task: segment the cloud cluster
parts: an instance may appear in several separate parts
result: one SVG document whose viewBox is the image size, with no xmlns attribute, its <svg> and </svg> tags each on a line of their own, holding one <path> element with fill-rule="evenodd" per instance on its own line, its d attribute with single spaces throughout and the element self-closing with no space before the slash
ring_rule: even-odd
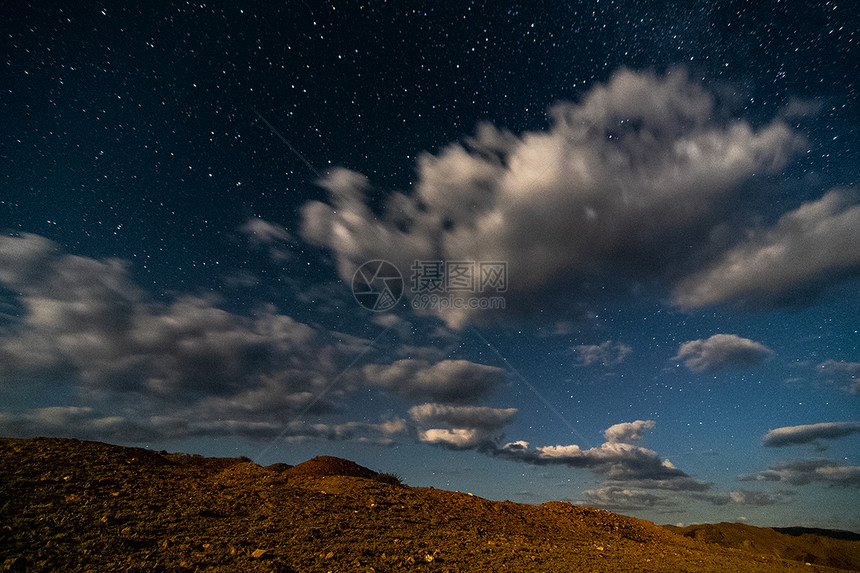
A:
<svg viewBox="0 0 860 573">
<path fill-rule="evenodd" d="M 682 360 L 687 368 L 695 372 L 711 371 L 729 368 L 738 368 L 754 366 L 759 364 L 774 353 L 765 346 L 749 339 L 732 334 L 717 334 L 705 339 L 700 339 L 686 342 L 681 345 L 677 354 L 672 360 Z"/>
<path fill-rule="evenodd" d="M 656 422 L 650 420 L 637 420 L 613 425 L 604 431 L 605 442 L 599 446 L 585 449 L 574 444 L 530 447 L 529 443 L 522 440 L 508 443 L 488 453 L 507 459 L 537 465 L 563 465 L 568 467 L 587 469 L 604 479 L 598 487 L 584 491 L 583 496 L 577 503 L 609 509 L 627 511 L 646 509 L 670 512 L 681 505 L 681 500 L 702 500 L 717 505 L 723 505 L 731 501 L 728 495 L 711 493 L 712 484 L 698 480 L 676 467 L 668 459 L 662 459 L 655 451 L 636 445 L 643 439 L 645 430 L 653 428 Z"/>
<path fill-rule="evenodd" d="M 766 470 L 750 476 L 741 477 L 741 481 L 783 482 L 795 486 L 802 486 L 817 482 L 833 487 L 860 488 L 860 466 L 842 465 L 835 461 L 823 459 L 815 460 L 793 460 L 780 462 L 772 465 Z"/>
<path fill-rule="evenodd" d="M 662 460 L 655 451 L 636 445 L 642 438 L 645 429 L 653 428 L 655 424 L 652 420 L 637 420 L 633 422 L 615 424 L 603 432 L 606 440 L 601 446 L 584 449 L 575 444 L 531 447 L 528 442 L 522 441 L 511 442 L 492 452 L 499 457 L 536 465 L 563 465 L 574 468 L 584 468 L 606 478 L 605 486 L 644 490 L 662 490 L 682 492 L 705 491 L 710 488 L 710 484 L 697 481 L 667 460 Z"/>
<path fill-rule="evenodd" d="M 819 440 L 830 440 L 855 434 L 860 432 L 860 421 L 853 422 L 833 422 L 781 427 L 769 431 L 763 438 L 763 446 L 768 447 L 782 447 L 795 445 L 815 443 Z"/>
<path fill-rule="evenodd" d="M 138 441 L 232 434 L 261 439 L 278 436 L 385 441 L 414 431 L 403 417 L 373 423 L 355 422 L 304 424 L 294 421 L 298 413 L 327 414 L 343 410 L 350 387 L 330 385 L 353 359 L 368 350 L 369 340 L 313 328 L 265 306 L 247 316 L 226 312 L 212 298 L 182 296 L 168 303 L 156 302 L 133 282 L 126 262 L 115 259 L 98 260 L 63 253 L 57 245 L 38 235 L 0 236 L 0 283 L 15 293 L 22 312 L 10 314 L 0 333 L 0 384 L 12 386 L 39 382 L 63 388 L 73 402 L 29 410 L 0 412 L 0 432 L 9 435 L 53 434 L 114 441 Z M 472 403 L 496 390 L 506 379 L 501 369 L 459 360 L 431 362 L 411 360 L 372 365 L 363 372 L 373 384 L 414 402 L 425 400 Z M 255 219 L 245 226 L 264 244 L 287 239 L 280 229 Z"/>
<path fill-rule="evenodd" d="M 252 317 L 237 316 L 218 308 L 208 299 L 186 295 L 167 305 L 151 301 L 132 281 L 124 262 L 117 260 L 97 260 L 60 253 L 57 247 L 39 236 L 25 235 L 0 239 L 0 252 L 14 252 L 17 265 L 0 259 L 1 281 L 19 294 L 26 313 L 0 341 L 0 380 L 7 381 L 23 377 L 72 379 L 91 390 L 121 392 L 129 396 L 156 397 L 165 402 L 185 403 L 194 398 L 210 398 L 200 406 L 224 414 L 240 410 L 271 413 L 292 410 L 322 385 L 338 365 L 338 346 L 325 343 L 315 329 L 268 309 L 261 309 Z"/>
<path fill-rule="evenodd" d="M 742 297 L 749 293 L 778 294 L 837 269 L 857 268 L 856 250 L 831 246 L 857 244 L 857 212 L 845 194 L 836 192 L 784 216 L 774 228 L 745 236 L 734 227 L 731 213 L 740 196 L 739 185 L 754 175 L 779 170 L 803 143 L 780 119 L 756 129 L 744 121 L 717 122 L 711 95 L 677 69 L 663 76 L 620 69 L 606 84 L 594 87 L 579 103 L 563 102 L 551 107 L 552 126 L 546 131 L 516 135 L 487 124 L 479 126 L 475 136 L 418 159 L 416 184 L 410 193 L 391 193 L 380 216 L 369 205 L 370 182 L 362 174 L 335 168 L 320 183 L 329 193 L 329 203 L 313 201 L 302 207 L 302 236 L 308 241 L 332 249 L 342 278 L 348 279 L 363 262 L 381 257 L 406 270 L 415 260 L 506 261 L 510 272 L 506 309 L 527 314 L 558 299 L 584 301 L 639 284 L 678 285 L 674 295 L 679 306 L 692 307 Z M 436 311 L 450 326 L 461 327 L 479 316 L 475 309 L 440 309 Z"/>
<path fill-rule="evenodd" d="M 612 366 L 620 364 L 632 351 L 632 347 L 620 342 L 605 341 L 598 345 L 577 345 L 572 348 L 579 363 L 585 366 L 595 365 L 606 366 Z"/>
</svg>

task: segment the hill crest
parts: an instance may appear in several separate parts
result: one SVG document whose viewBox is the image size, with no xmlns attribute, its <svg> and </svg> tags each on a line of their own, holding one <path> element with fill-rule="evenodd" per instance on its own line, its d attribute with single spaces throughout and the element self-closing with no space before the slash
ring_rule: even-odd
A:
<svg viewBox="0 0 860 573">
<path fill-rule="evenodd" d="M 399 571 L 407 569 L 438 571 L 625 571 L 736 571 L 770 573 L 774 571 L 837 572 L 834 568 L 784 559 L 709 543 L 649 522 L 601 510 L 557 501 L 536 505 L 493 501 L 466 494 L 425 487 L 395 486 L 373 478 L 384 475 L 344 459 L 321 456 L 291 467 L 284 463 L 262 467 L 245 458 L 211 458 L 67 439 L 40 438 L 25 440 L 0 438 L 0 569 L 10 571 L 91 570 L 142 571 L 160 570 L 263 571 Z M 856 557 L 860 542 L 828 539 L 843 555 Z"/>
</svg>

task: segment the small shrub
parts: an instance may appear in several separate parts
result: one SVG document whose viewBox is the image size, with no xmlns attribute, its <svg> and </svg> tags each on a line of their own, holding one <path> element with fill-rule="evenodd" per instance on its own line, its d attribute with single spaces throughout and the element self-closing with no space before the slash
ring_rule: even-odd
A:
<svg viewBox="0 0 860 573">
<path fill-rule="evenodd" d="M 374 478 L 375 480 L 386 484 L 398 486 L 403 484 L 402 479 L 399 475 L 392 473 L 377 473 Z"/>
</svg>

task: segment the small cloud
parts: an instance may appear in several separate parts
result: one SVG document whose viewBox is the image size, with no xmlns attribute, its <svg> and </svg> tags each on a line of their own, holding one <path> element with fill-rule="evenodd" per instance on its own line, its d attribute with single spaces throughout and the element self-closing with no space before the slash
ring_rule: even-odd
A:
<svg viewBox="0 0 860 573">
<path fill-rule="evenodd" d="M 679 507 L 679 502 L 676 497 L 660 493 L 616 485 L 605 485 L 597 488 L 584 491 L 584 499 L 576 503 L 614 511 L 628 511 L 648 509 L 663 509 Z"/>
<path fill-rule="evenodd" d="M 819 114 L 824 104 L 819 100 L 804 99 L 792 96 L 780 111 L 781 116 L 789 120 L 795 120 L 815 117 Z"/>
<path fill-rule="evenodd" d="M 604 436 L 607 442 L 614 443 L 637 443 L 641 441 L 645 430 L 654 428 L 655 424 L 654 420 L 635 420 L 637 421 L 617 424 L 610 427 L 604 432 Z"/>
<path fill-rule="evenodd" d="M 829 377 L 840 383 L 845 385 L 850 393 L 856 395 L 860 395 L 860 378 L 857 377 L 860 372 L 860 362 L 855 362 L 839 361 L 828 359 L 817 366 L 820 373 Z"/>
<path fill-rule="evenodd" d="M 361 373 L 366 384 L 382 388 L 391 393 L 411 401 L 430 400 L 436 402 L 465 403 L 474 403 L 494 393 L 508 379 L 505 371 L 500 368 L 476 363 L 464 360 L 445 360 L 432 364 L 424 360 L 416 359 L 402 359 L 390 364 L 371 364 L 363 366 Z"/>
<path fill-rule="evenodd" d="M 282 262 L 292 257 L 291 253 L 284 247 L 294 240 L 289 232 L 283 226 L 263 220 L 259 218 L 251 218 L 237 229 L 245 236 L 252 247 L 264 247 L 268 248 L 269 255 L 275 262 Z"/>
<path fill-rule="evenodd" d="M 602 366 L 613 366 L 621 363 L 632 351 L 632 347 L 620 342 L 606 341 L 598 345 L 579 345 L 572 348 L 576 355 L 577 361 L 582 365 L 587 366 L 595 364 Z"/>
<path fill-rule="evenodd" d="M 738 368 L 754 366 L 760 364 L 774 352 L 762 344 L 731 334 L 716 334 L 707 339 L 699 339 L 683 343 L 673 360 L 683 360 L 686 367 L 695 372 L 700 372 L 708 370 L 718 370 L 728 368 Z"/>
<path fill-rule="evenodd" d="M 729 493 L 730 499 L 734 503 L 757 507 L 773 505 L 788 502 L 788 497 L 786 492 L 769 493 L 742 489 L 738 491 L 733 491 Z"/>
<path fill-rule="evenodd" d="M 814 443 L 818 440 L 831 440 L 857 433 L 860 433 L 860 421 L 850 421 L 848 422 L 833 422 L 781 427 L 768 431 L 763 440 L 763 446 L 768 447 L 783 447 L 793 445 Z"/>
<path fill-rule="evenodd" d="M 285 227 L 259 218 L 251 218 L 239 227 L 239 231 L 245 235 L 251 243 L 256 245 L 290 241 L 292 237 Z"/>
<path fill-rule="evenodd" d="M 502 429 L 512 421 L 517 408 L 494 408 L 483 406 L 458 406 L 434 403 L 428 403 L 411 407 L 408 414 L 418 425 L 429 426 L 444 424 L 450 428 L 433 427 L 419 431 L 419 441 L 446 445 L 450 447 L 479 449 L 486 448 L 494 448 L 501 436 Z"/>
<path fill-rule="evenodd" d="M 823 459 L 815 460 L 792 460 L 777 463 L 754 475 L 741 477 L 741 481 L 757 481 L 784 482 L 791 485 L 800 486 L 818 482 L 834 487 L 860 488 L 860 466 L 840 465 L 837 461 Z"/>
</svg>

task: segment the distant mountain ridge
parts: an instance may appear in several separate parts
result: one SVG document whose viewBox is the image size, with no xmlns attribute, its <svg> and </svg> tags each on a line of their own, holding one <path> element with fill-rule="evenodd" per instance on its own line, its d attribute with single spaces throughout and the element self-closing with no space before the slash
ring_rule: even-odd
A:
<svg viewBox="0 0 860 573">
<path fill-rule="evenodd" d="M 668 529 L 684 536 L 755 554 L 774 555 L 785 559 L 849 570 L 860 570 L 860 535 L 847 531 L 799 527 L 769 528 L 756 527 L 740 523 L 724 523 L 692 525 L 684 527 L 664 526 Z"/>
</svg>

